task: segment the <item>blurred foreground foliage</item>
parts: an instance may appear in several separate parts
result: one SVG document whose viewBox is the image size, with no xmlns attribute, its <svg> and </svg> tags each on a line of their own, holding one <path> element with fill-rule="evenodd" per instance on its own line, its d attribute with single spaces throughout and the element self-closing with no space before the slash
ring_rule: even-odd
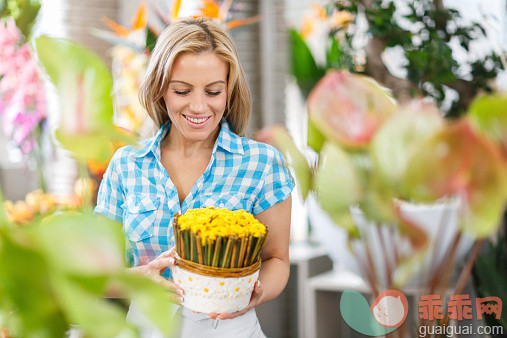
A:
<svg viewBox="0 0 507 338">
<path fill-rule="evenodd" d="M 75 325 L 84 332 L 86 337 L 139 337 L 138 329 L 126 321 L 126 307 L 103 298 L 111 292 L 122 296 L 124 300 L 134 300 L 155 326 L 168 336 L 176 325 L 171 321 L 174 303 L 173 295 L 153 281 L 128 272 L 124 257 L 125 251 L 125 241 L 119 224 L 97 215 L 93 215 L 90 203 L 83 203 L 82 208 L 69 211 L 57 211 L 49 216 L 37 218 L 21 227 L 11 224 L 4 209 L 0 207 L 0 327 L 7 327 L 9 334 L 15 337 L 63 337 L 71 325 Z M 36 39 L 36 49 L 42 64 L 58 91 L 62 118 L 56 135 L 62 146 L 70 150 L 83 167 L 88 160 L 107 160 L 110 143 L 122 137 L 115 129 L 112 122 L 111 85 L 111 74 L 105 65 L 92 52 L 70 41 L 42 36 Z M 0 206 L 4 199 L 0 197 Z"/>
</svg>

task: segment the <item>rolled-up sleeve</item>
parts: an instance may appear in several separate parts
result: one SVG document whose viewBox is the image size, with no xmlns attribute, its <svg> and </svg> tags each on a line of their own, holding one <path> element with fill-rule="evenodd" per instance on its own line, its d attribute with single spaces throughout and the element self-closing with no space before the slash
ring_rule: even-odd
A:
<svg viewBox="0 0 507 338">
<path fill-rule="evenodd" d="M 121 151 L 119 149 L 114 155 L 111 160 L 101 182 L 97 198 L 97 205 L 94 210 L 94 213 L 103 215 L 108 218 L 117 222 L 123 223 L 124 190 L 118 166 L 119 164 Z"/>
<path fill-rule="evenodd" d="M 263 186 L 253 207 L 253 214 L 256 215 L 276 204 L 288 198 L 290 195 L 295 185 L 294 179 L 291 174 L 286 164 L 286 162 L 283 156 L 276 148 L 271 148 L 274 152 L 274 156 L 270 157 L 266 166 L 266 172 L 263 181 Z"/>
</svg>

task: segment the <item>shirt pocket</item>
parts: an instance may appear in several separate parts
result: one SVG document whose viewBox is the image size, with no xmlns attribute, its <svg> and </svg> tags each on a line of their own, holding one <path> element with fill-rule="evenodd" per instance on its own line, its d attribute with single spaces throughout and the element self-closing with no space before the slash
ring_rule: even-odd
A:
<svg viewBox="0 0 507 338">
<path fill-rule="evenodd" d="M 134 194 L 132 195 L 127 195 L 124 219 L 124 231 L 130 241 L 137 242 L 152 236 L 154 224 L 156 220 L 157 214 L 160 204 L 160 198 L 155 196 L 147 195 L 138 195 Z"/>
<path fill-rule="evenodd" d="M 252 202 L 246 198 L 243 194 L 239 193 L 228 193 L 222 194 L 210 193 L 206 193 L 201 196 L 201 207 L 205 208 L 206 207 L 213 206 L 219 208 L 226 208 L 229 210 L 237 210 L 242 209 L 251 212 Z"/>
</svg>

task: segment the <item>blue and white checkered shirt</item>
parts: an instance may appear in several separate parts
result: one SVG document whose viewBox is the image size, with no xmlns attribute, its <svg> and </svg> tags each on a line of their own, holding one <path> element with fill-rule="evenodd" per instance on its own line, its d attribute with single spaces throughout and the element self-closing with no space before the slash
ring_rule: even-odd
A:
<svg viewBox="0 0 507 338">
<path fill-rule="evenodd" d="M 224 207 L 230 210 L 244 209 L 255 215 L 286 199 L 294 187 L 294 180 L 286 166 L 283 156 L 272 146 L 241 137 L 233 133 L 226 121 L 222 120 L 219 134 L 213 149 L 210 161 L 204 173 L 197 181 L 180 206 L 177 190 L 160 160 L 160 143 L 170 129 L 170 122 L 164 125 L 154 137 L 139 142 L 137 146 L 128 146 L 117 149 L 105 173 L 99 189 L 96 207 L 94 211 L 122 224 L 127 241 L 127 256 L 132 266 L 144 265 L 174 245 L 173 230 L 169 223 L 175 213 L 183 213 L 192 208 L 201 208 L 210 206 Z M 163 276 L 169 277 L 169 268 Z"/>
</svg>

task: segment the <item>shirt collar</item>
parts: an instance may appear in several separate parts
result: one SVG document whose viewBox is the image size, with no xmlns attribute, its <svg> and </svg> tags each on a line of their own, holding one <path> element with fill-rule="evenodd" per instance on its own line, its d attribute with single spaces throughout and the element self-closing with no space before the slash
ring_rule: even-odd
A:
<svg viewBox="0 0 507 338">
<path fill-rule="evenodd" d="M 215 153 L 218 146 L 225 150 L 232 153 L 237 153 L 243 155 L 244 151 L 241 138 L 232 131 L 228 123 L 225 119 L 222 119 L 220 131 L 216 142 L 213 149 L 213 153 Z M 142 142 L 139 148 L 130 155 L 133 157 L 144 157 L 151 151 L 156 157 L 160 157 L 160 143 L 170 129 L 171 122 L 170 120 L 162 126 L 154 137 L 147 139 L 147 142 Z"/>
<path fill-rule="evenodd" d="M 228 123 L 225 119 L 222 119 L 220 131 L 215 145 L 214 150 L 215 151 L 217 146 L 229 152 L 233 153 L 237 153 L 243 155 L 244 151 L 242 142 L 241 138 L 232 131 Z"/>
</svg>

